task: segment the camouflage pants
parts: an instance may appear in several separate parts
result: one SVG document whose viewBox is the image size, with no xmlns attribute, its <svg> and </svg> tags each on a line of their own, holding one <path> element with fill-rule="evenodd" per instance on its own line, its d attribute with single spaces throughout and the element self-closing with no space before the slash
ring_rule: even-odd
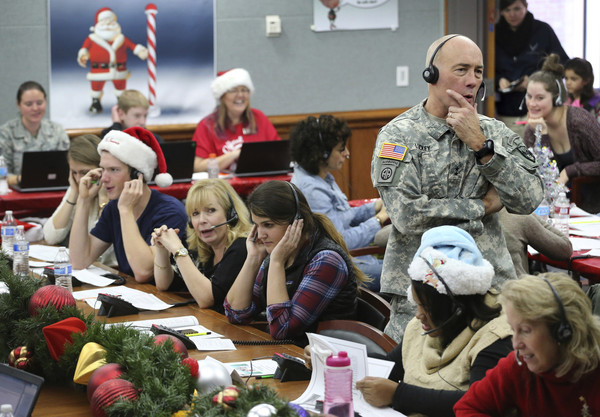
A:
<svg viewBox="0 0 600 417">
<path fill-rule="evenodd" d="M 410 320 L 415 317 L 415 306 L 409 303 L 406 296 L 394 295 L 391 301 L 391 310 L 390 319 L 384 331 L 389 336 L 399 344 L 402 340 L 405 328 Z"/>
</svg>

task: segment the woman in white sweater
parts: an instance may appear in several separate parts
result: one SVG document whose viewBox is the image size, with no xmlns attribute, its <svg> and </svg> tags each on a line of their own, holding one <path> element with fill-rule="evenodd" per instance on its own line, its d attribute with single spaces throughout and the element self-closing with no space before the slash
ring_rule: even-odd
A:
<svg viewBox="0 0 600 417">
<path fill-rule="evenodd" d="M 89 170 L 99 168 L 100 156 L 97 150 L 100 138 L 91 134 L 85 134 L 72 139 L 67 156 L 70 170 L 69 179 L 69 186 L 60 204 L 52 215 L 45 223 L 43 229 L 45 242 L 52 245 L 68 245 L 69 237 L 77 202 L 79 181 Z M 102 187 L 88 215 L 88 228 L 91 229 L 97 221 L 104 206 L 109 201 L 104 189 Z M 98 259 L 103 263 L 110 266 L 117 264 L 112 247 Z"/>
</svg>

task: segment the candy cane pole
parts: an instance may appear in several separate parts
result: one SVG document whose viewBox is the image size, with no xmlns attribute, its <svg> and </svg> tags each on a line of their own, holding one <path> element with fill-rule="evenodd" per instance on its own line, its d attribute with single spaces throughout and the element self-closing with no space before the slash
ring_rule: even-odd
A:
<svg viewBox="0 0 600 417">
<path fill-rule="evenodd" d="M 149 92 L 148 99 L 150 107 L 148 115 L 151 117 L 155 117 L 159 116 L 161 112 L 160 108 L 156 103 L 156 91 L 157 87 L 156 68 L 156 19 L 157 9 L 155 4 L 149 3 L 145 8 L 145 12 L 147 19 L 147 41 L 148 57 L 147 61 L 148 67 L 148 86 Z"/>
</svg>

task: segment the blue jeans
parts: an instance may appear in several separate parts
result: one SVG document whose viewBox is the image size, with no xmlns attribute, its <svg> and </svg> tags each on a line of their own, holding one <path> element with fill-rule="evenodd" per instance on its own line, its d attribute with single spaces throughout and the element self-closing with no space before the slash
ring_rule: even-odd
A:
<svg viewBox="0 0 600 417">
<path fill-rule="evenodd" d="M 364 256 L 354 257 L 353 260 L 357 267 L 368 277 L 372 279 L 370 282 L 366 283 L 368 289 L 375 292 L 379 292 L 380 288 L 380 282 L 382 270 L 382 266 L 383 260 L 371 255 L 366 255 Z"/>
</svg>

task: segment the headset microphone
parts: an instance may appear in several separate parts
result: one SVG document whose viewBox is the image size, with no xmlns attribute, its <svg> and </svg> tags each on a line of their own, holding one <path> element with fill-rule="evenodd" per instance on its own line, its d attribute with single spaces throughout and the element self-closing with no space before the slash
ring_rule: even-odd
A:
<svg viewBox="0 0 600 417">
<path fill-rule="evenodd" d="M 441 325 L 436 327 L 432 329 L 421 333 L 421 337 L 435 332 L 441 329 L 450 323 L 455 317 L 459 316 L 463 313 L 462 308 L 463 307 L 458 306 L 454 311 L 450 317 L 444 321 Z"/>
<path fill-rule="evenodd" d="M 203 230 L 212 230 L 214 229 L 230 223 L 237 220 L 237 217 L 234 217 L 227 220 L 226 221 L 216 225 L 215 225 Z"/>
<path fill-rule="evenodd" d="M 522 362 L 519 358 L 519 350 L 517 349 L 515 353 L 515 357 L 516 361 L 519 366 L 522 366 L 523 363 Z"/>
</svg>

